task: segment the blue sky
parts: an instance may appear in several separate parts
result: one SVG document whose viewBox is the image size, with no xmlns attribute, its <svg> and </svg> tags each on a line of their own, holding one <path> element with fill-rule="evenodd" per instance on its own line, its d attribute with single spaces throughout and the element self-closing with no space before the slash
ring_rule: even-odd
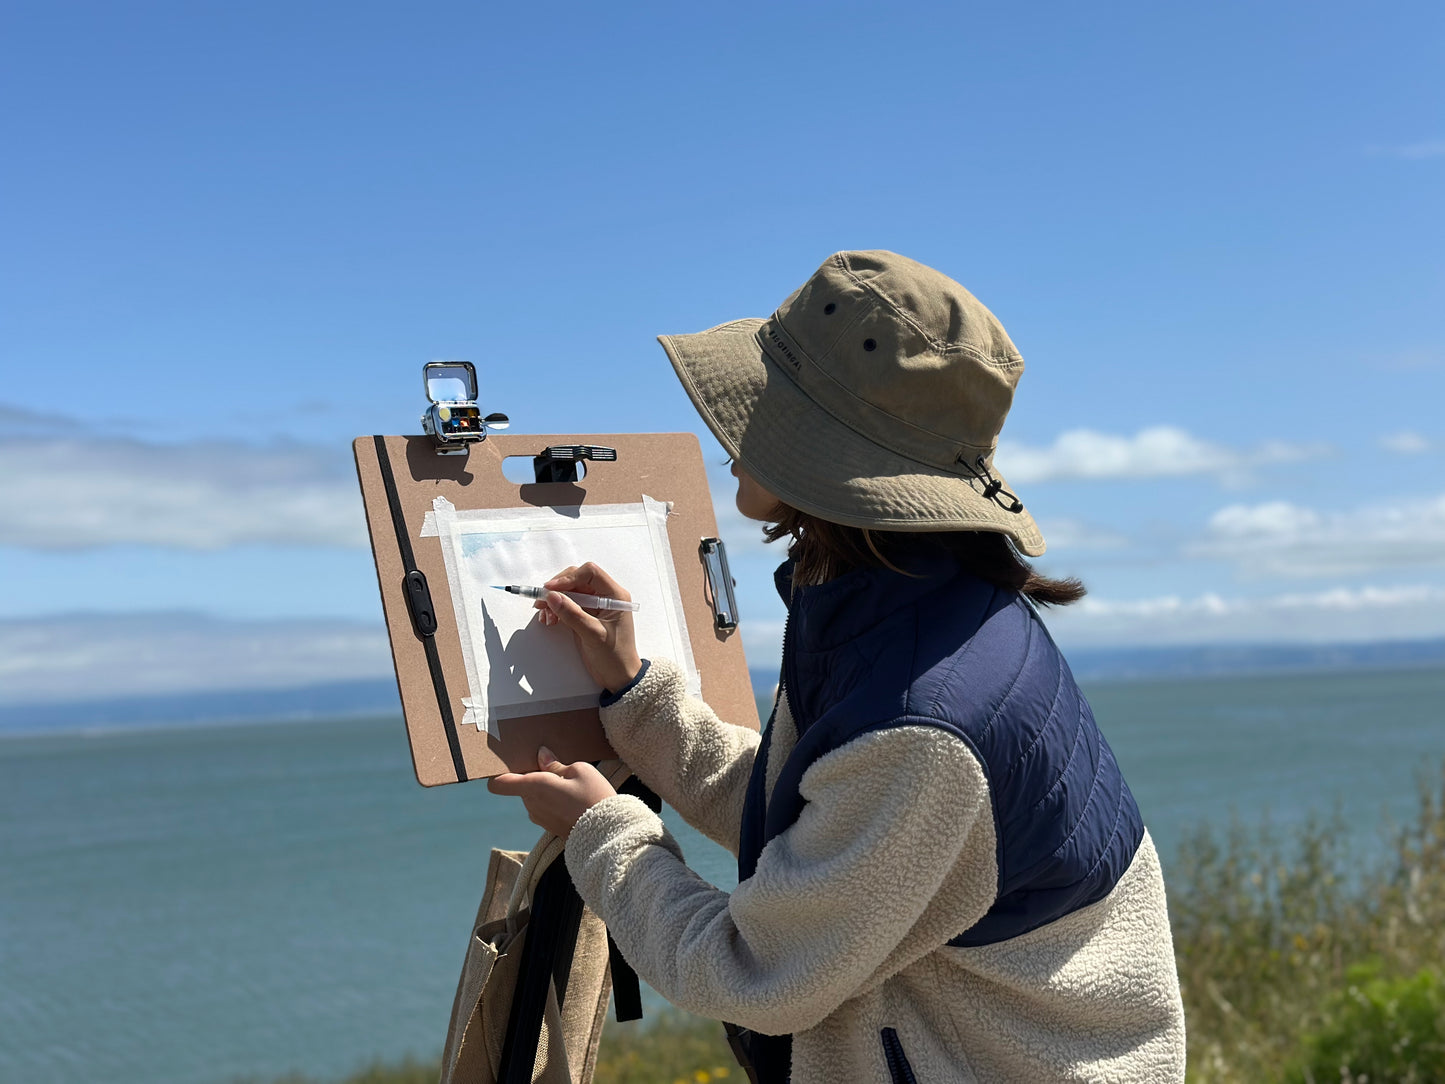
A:
<svg viewBox="0 0 1445 1084">
<path fill-rule="evenodd" d="M 833 250 L 886 247 L 939 267 L 971 289 L 1001 318 L 1028 363 L 998 458 L 1050 539 L 1046 570 L 1084 576 L 1091 600 L 1053 622 L 1061 641 L 1074 645 L 1402 638 L 1445 634 L 1445 102 L 1439 70 L 1445 15 L 1439 5 L 857 5 L 112 4 L 50 2 L 8 4 L 4 22 L 0 444 L 0 697 L 19 699 L 178 687 L 173 653 L 210 636 L 188 680 L 225 686 L 386 673 L 380 609 L 348 453 L 354 435 L 416 430 L 422 361 L 461 356 L 478 364 L 486 409 L 509 412 L 517 432 L 693 430 L 703 436 L 740 582 L 750 664 L 772 665 L 782 616 L 766 574 L 777 558 L 733 515 L 720 459 L 653 337 L 768 313 Z M 305 668 L 226 667 L 227 654 L 295 659 L 289 644 L 314 641 L 320 621 L 339 645 Z M 184 611 L 185 642 L 157 647 L 156 615 Z M 58 619 L 71 651 L 54 650 Z"/>
</svg>

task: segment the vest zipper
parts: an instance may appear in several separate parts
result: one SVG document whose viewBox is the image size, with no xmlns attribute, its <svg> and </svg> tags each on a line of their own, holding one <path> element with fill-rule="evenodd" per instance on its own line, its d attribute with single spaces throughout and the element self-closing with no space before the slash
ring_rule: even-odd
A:
<svg viewBox="0 0 1445 1084">
<path fill-rule="evenodd" d="M 917 1080 L 903 1050 L 895 1028 L 884 1028 L 881 1032 L 881 1039 L 886 1061 L 892 1084 L 917 1084 Z"/>
<path fill-rule="evenodd" d="M 804 729 L 803 723 L 797 710 L 794 694 L 796 688 L 794 655 L 790 642 L 792 617 L 797 590 L 794 586 L 790 592 L 783 634 L 783 651 L 781 681 L 782 689 L 793 724 L 795 733 L 800 737 Z"/>
<path fill-rule="evenodd" d="M 785 614 L 782 655 L 780 660 L 779 681 L 778 688 L 767 724 L 769 733 L 776 718 L 779 703 L 786 697 L 789 684 L 787 669 L 789 626 L 791 622 L 791 605 Z"/>
</svg>

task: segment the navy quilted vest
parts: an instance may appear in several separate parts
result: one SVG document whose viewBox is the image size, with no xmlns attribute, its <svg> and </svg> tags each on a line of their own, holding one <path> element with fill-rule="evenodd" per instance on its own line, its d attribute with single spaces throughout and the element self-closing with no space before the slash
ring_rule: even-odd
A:
<svg viewBox="0 0 1445 1084">
<path fill-rule="evenodd" d="M 937 726 L 965 741 L 979 758 L 988 777 L 997 841 L 997 901 L 982 919 L 949 942 L 957 946 L 982 945 L 1021 935 L 1107 896 L 1131 862 L 1144 831 L 1139 810 L 1081 692 L 1034 609 L 1016 592 L 992 586 L 961 570 L 951 557 L 935 551 L 914 556 L 907 565 L 917 578 L 882 569 L 861 569 L 820 585 L 791 590 L 791 564 L 776 571 L 777 588 L 790 605 L 784 644 L 782 684 L 799 738 L 783 765 L 770 802 L 763 801 L 771 728 L 756 757 L 743 817 L 739 858 L 739 880 L 751 877 L 765 844 L 796 821 L 804 804 L 797 788 L 811 763 L 866 732 L 905 725 Z"/>
</svg>

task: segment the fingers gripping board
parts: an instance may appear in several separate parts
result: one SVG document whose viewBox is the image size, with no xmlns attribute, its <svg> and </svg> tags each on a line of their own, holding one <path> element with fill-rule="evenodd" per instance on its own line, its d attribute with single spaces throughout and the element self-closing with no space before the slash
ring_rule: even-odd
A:
<svg viewBox="0 0 1445 1084">
<path fill-rule="evenodd" d="M 670 504 L 665 533 L 703 697 L 724 720 L 756 730 L 759 722 L 738 632 L 715 630 L 699 540 L 717 534 L 700 447 L 693 434 L 553 435 L 498 434 L 472 446 L 468 456 L 439 456 L 430 438 L 419 436 L 359 437 L 353 446 L 405 720 L 418 782 L 430 786 L 488 777 L 510 770 L 534 770 L 538 746 L 545 744 L 565 762 L 611 758 L 595 705 L 492 720 L 491 732 L 466 721 L 470 689 L 462 626 L 453 603 L 443 545 L 434 528 L 423 532 L 440 496 L 459 513 L 488 509 L 555 509 L 564 514 L 605 506 L 638 504 L 645 497 Z M 589 462 L 582 481 L 517 485 L 502 476 L 502 459 L 513 456 L 533 457 L 552 445 L 595 444 L 617 449 L 616 462 Z"/>
</svg>

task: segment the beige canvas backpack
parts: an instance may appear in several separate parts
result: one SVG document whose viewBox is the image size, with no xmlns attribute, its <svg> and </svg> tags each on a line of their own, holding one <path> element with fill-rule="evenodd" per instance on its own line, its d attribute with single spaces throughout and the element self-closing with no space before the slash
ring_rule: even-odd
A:
<svg viewBox="0 0 1445 1084">
<path fill-rule="evenodd" d="M 484 893 L 475 919 L 454 1001 L 442 1062 L 440 1084 L 591 1084 L 612 982 L 612 961 L 619 971 L 619 1019 L 641 1016 L 636 977 L 611 947 L 605 925 L 576 895 L 563 861 L 564 840 L 546 832 L 530 853 L 492 849 Z M 598 765 L 618 789 L 630 773 L 616 760 Z M 528 934 L 540 928 L 549 934 L 528 951 Z"/>
</svg>

